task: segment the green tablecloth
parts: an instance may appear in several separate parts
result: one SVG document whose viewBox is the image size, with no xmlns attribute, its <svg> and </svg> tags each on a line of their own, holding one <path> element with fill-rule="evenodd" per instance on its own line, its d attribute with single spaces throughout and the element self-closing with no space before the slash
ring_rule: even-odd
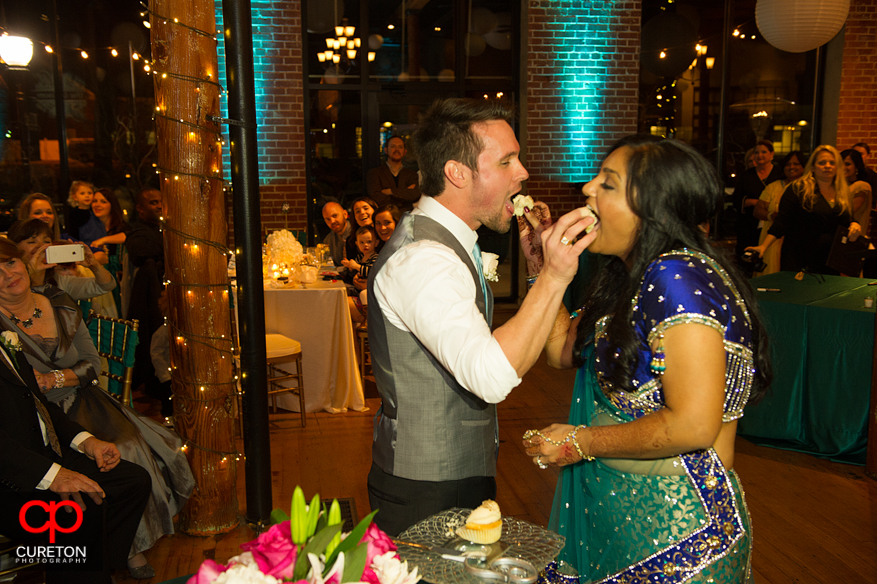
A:
<svg viewBox="0 0 877 584">
<path fill-rule="evenodd" d="M 758 405 L 748 405 L 738 427 L 739 434 L 759 444 L 805 452 L 841 461 L 864 464 L 867 444 L 867 429 L 874 341 L 875 308 L 864 308 L 865 297 L 877 295 L 877 286 L 867 285 L 873 280 L 832 276 L 817 277 L 809 274 L 801 281 L 796 281 L 792 272 L 781 272 L 751 280 L 754 288 L 779 288 L 781 292 L 758 292 L 759 302 L 772 345 L 774 379 L 770 391 Z"/>
</svg>

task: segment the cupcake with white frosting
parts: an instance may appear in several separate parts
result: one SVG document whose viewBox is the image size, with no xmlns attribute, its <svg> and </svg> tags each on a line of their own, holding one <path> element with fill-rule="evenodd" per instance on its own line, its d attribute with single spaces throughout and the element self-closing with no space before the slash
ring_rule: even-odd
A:
<svg viewBox="0 0 877 584">
<path fill-rule="evenodd" d="M 502 531 L 502 520 L 500 510 L 498 504 L 492 500 L 484 500 L 482 505 L 473 510 L 467 519 L 465 525 L 457 529 L 457 535 L 464 539 L 475 543 L 486 544 L 491 544 L 496 542 L 500 539 Z"/>
</svg>

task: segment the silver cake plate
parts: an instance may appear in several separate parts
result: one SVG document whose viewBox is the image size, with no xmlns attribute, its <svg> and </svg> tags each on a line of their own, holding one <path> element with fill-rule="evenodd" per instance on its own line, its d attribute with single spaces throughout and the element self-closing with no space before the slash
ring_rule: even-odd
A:
<svg viewBox="0 0 877 584">
<path fill-rule="evenodd" d="M 565 542 L 564 537 L 533 524 L 510 517 L 503 517 L 502 535 L 500 541 L 503 547 L 502 557 L 517 558 L 527 561 L 540 570 L 553 560 L 562 549 Z M 478 545 L 460 540 L 455 531 L 464 524 L 472 509 L 452 508 L 427 518 L 404 531 L 397 539 L 427 546 L 450 547 L 463 551 L 463 547 L 470 549 Z M 439 554 L 424 549 L 400 545 L 398 551 L 401 559 L 408 562 L 409 570 L 416 566 L 422 579 L 433 584 L 485 584 L 483 580 L 467 572 L 462 562 L 442 558 Z"/>
</svg>

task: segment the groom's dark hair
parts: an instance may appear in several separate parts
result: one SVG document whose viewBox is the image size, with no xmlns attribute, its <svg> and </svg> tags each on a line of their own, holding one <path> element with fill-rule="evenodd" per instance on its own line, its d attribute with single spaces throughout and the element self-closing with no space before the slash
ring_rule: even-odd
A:
<svg viewBox="0 0 877 584">
<path fill-rule="evenodd" d="M 477 160 L 484 147 L 480 137 L 472 131 L 473 124 L 502 119 L 511 125 L 515 114 L 507 103 L 497 100 L 484 100 L 453 98 L 452 99 L 436 100 L 421 117 L 418 128 L 412 138 L 412 143 L 418 162 L 421 175 L 420 184 L 421 193 L 433 197 L 440 195 L 444 190 L 444 164 L 450 160 L 457 160 L 477 173 Z"/>
</svg>

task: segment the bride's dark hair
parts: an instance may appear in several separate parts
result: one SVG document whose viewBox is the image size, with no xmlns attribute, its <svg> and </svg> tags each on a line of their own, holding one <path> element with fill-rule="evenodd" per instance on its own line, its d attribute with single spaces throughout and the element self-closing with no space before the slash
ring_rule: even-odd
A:
<svg viewBox="0 0 877 584">
<path fill-rule="evenodd" d="M 713 167 L 697 152 L 683 143 L 648 135 L 633 135 L 622 139 L 613 146 L 607 155 L 621 148 L 628 148 L 626 196 L 628 205 L 641 222 L 626 263 L 618 257 L 612 257 L 590 285 L 586 294 L 584 316 L 578 327 L 574 353 L 578 358 L 584 346 L 592 340 L 596 321 L 606 315 L 613 315 L 606 331 L 614 350 L 607 351 L 609 380 L 618 389 L 632 392 L 631 374 L 637 367 L 639 342 L 630 321 L 631 300 L 638 290 L 647 268 L 659 255 L 683 247 L 701 252 L 713 258 L 728 274 L 744 300 L 752 320 L 753 344 L 755 371 L 750 400 L 760 398 L 769 387 L 772 376 L 767 339 L 753 290 L 726 254 L 711 245 L 707 232 L 708 221 L 717 214 L 724 200 L 722 185 Z"/>
</svg>

